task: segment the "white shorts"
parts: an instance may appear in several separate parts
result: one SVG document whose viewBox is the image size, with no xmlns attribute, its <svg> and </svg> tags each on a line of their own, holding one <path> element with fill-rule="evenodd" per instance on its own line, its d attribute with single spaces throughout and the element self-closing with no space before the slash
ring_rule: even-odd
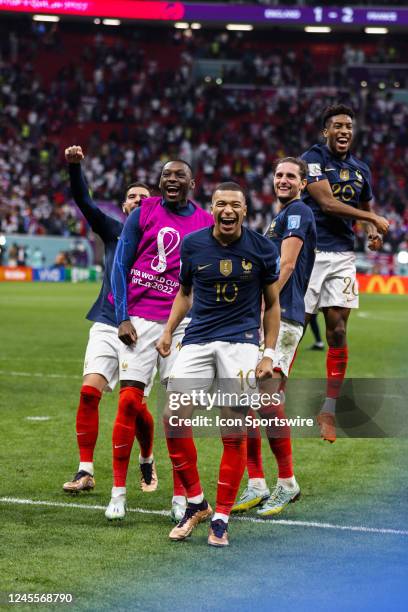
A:
<svg viewBox="0 0 408 612">
<path fill-rule="evenodd" d="M 171 354 L 166 358 L 162 358 L 158 353 L 156 349 L 156 344 L 163 332 L 165 327 L 165 323 L 150 321 L 140 317 L 132 316 L 130 320 L 136 330 L 138 338 L 135 346 L 127 346 L 120 341 L 119 366 L 119 379 L 137 381 L 148 384 L 154 375 L 155 367 L 159 371 L 160 381 L 165 384 L 170 374 L 172 368 L 177 356 L 186 327 L 191 319 L 184 319 L 175 331 L 173 335 L 171 350 Z"/>
<path fill-rule="evenodd" d="M 258 346 L 250 343 L 232 343 L 221 341 L 216 341 L 205 344 L 189 344 L 182 347 L 175 362 L 169 378 L 167 389 L 171 392 L 198 392 L 203 391 L 207 393 L 210 389 L 224 391 L 228 393 L 244 393 L 251 389 L 256 388 L 255 371 L 258 361 Z M 225 405 L 222 401 L 215 405 Z"/>
<path fill-rule="evenodd" d="M 107 392 L 113 391 L 119 379 L 119 356 L 122 344 L 118 337 L 118 329 L 107 324 L 95 322 L 90 329 L 88 342 L 84 361 L 83 376 L 90 374 L 97 374 L 101 375 L 107 380 L 107 384 L 104 390 Z M 148 397 L 154 382 L 156 371 L 154 371 L 150 381 L 144 391 L 144 396 Z"/>
<path fill-rule="evenodd" d="M 317 313 L 319 309 L 326 307 L 330 307 L 359 308 L 359 302 L 358 283 L 356 277 L 355 256 L 354 252 L 319 252 L 318 250 L 305 298 L 305 307 L 306 313 L 311 314 Z"/>
<path fill-rule="evenodd" d="M 107 380 L 106 391 L 113 391 L 118 381 L 118 376 L 119 352 L 121 343 L 118 337 L 118 328 L 102 323 L 95 322 L 90 329 L 89 334 L 89 338 L 86 350 L 84 362 L 83 375 L 94 374 L 98 374 L 103 376 Z"/>
<path fill-rule="evenodd" d="M 274 370 L 282 372 L 288 378 L 291 364 L 293 360 L 299 343 L 303 335 L 303 326 L 299 323 L 283 321 L 281 319 L 279 333 L 275 349 Z"/>
</svg>

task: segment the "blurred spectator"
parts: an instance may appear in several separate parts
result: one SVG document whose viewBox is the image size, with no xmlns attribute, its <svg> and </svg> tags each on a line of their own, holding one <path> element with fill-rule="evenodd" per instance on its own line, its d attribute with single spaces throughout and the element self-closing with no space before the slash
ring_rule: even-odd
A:
<svg viewBox="0 0 408 612">
<path fill-rule="evenodd" d="M 324 106 L 338 100 L 356 108 L 358 131 L 353 150 L 372 167 L 376 207 L 391 219 L 391 230 L 383 247 L 390 252 L 397 250 L 408 234 L 408 189 L 404 173 L 408 159 L 408 106 L 388 89 L 380 90 L 376 85 L 356 86 L 350 71 L 362 63 L 395 62 L 406 54 L 407 44 L 403 39 L 379 44 L 333 39 L 312 43 L 298 35 L 291 45 L 285 38 L 271 40 L 269 33 L 194 32 L 160 29 L 156 46 L 150 29 L 129 28 L 103 35 L 82 24 L 35 25 L 31 33 L 17 23 L 13 33 L 1 25 L 0 88 L 0 231 L 10 233 L 84 237 L 89 233 L 85 221 L 72 203 L 63 149 L 69 144 L 80 143 L 87 151 L 84 167 L 95 200 L 121 202 L 126 185 L 135 179 L 155 185 L 162 162 L 171 157 L 182 157 L 194 166 L 197 179 L 196 199 L 206 206 L 216 182 L 232 178 L 244 185 L 249 193 L 248 225 L 261 232 L 275 212 L 271 168 L 276 156 L 300 154 L 317 140 L 319 127 L 317 120 Z M 205 74 L 206 59 L 219 60 L 220 77 Z M 362 231 L 357 238 L 360 249 L 366 248 Z M 72 258 L 81 262 L 80 251 Z"/>
</svg>

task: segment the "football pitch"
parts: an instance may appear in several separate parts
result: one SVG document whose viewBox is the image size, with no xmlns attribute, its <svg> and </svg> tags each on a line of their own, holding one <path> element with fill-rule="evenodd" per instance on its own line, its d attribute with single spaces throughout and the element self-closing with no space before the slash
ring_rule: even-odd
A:
<svg viewBox="0 0 408 612">
<path fill-rule="evenodd" d="M 116 409 L 117 391 L 103 398 L 100 408 L 100 430 L 95 459 L 96 490 L 76 497 L 64 495 L 61 485 L 77 471 L 75 416 L 81 382 L 83 356 L 90 324 L 83 317 L 98 293 L 96 284 L 5 284 L 0 285 L 1 339 L 0 346 L 1 466 L 0 509 L 0 607 L 28 609 L 28 604 L 8 604 L 10 593 L 70 593 L 74 599 L 74 610 L 228 610 L 239 611 L 262 610 L 404 610 L 407 599 L 408 532 L 407 489 L 408 446 L 406 438 L 338 439 L 333 446 L 316 438 L 293 440 L 297 478 L 302 490 L 302 499 L 272 521 L 259 521 L 255 512 L 231 520 L 229 549 L 212 549 L 206 545 L 207 525 L 199 526 L 188 541 L 174 544 L 168 540 L 171 487 L 170 465 L 164 440 L 158 435 L 155 446 L 160 489 L 151 495 L 141 493 L 135 446 L 128 477 L 128 514 L 121 524 L 108 524 L 103 513 L 111 494 L 111 431 Z M 408 296 L 362 295 L 359 313 L 351 313 L 349 328 L 349 377 L 393 379 L 407 378 L 408 329 L 407 322 Z M 199 469 L 210 504 L 214 504 L 221 445 L 219 439 L 198 439 Z M 308 332 L 301 346 L 292 375 L 296 378 L 323 378 L 325 370 L 325 354 L 306 350 L 312 341 Z M 277 471 L 264 441 L 264 453 L 268 484 L 273 485 Z M 67 604 L 36 604 L 39 609 L 56 609 Z M 155 414 L 154 392 L 148 403 Z"/>
</svg>

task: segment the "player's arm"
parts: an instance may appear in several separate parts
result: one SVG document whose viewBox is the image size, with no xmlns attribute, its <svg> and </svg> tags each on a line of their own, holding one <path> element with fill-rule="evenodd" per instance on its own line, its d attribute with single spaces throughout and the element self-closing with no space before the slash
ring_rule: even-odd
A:
<svg viewBox="0 0 408 612">
<path fill-rule="evenodd" d="M 295 268 L 298 257 L 303 245 L 303 240 L 296 236 L 290 236 L 282 241 L 281 249 L 280 272 L 278 283 L 279 291 L 280 293 L 291 276 Z"/>
<path fill-rule="evenodd" d="M 378 232 L 376 226 L 372 223 L 363 223 L 364 229 L 367 235 L 368 239 L 368 248 L 373 251 L 377 251 L 381 249 L 383 245 L 383 238 L 382 234 Z M 370 201 L 363 201 L 365 202 L 360 202 L 359 206 L 362 210 L 371 211 L 371 206 Z"/>
<path fill-rule="evenodd" d="M 273 373 L 273 353 L 279 333 L 280 321 L 279 288 L 279 281 L 264 286 L 263 294 L 265 307 L 263 320 L 264 340 L 265 345 L 264 356 L 258 364 L 255 373 L 257 378 L 260 379 L 271 377 Z"/>
<path fill-rule="evenodd" d="M 124 344 L 129 345 L 136 343 L 137 339 L 136 331 L 129 319 L 127 296 L 127 278 L 131 268 L 136 258 L 137 250 L 141 238 L 140 219 L 141 208 L 133 211 L 128 218 L 124 226 L 116 248 L 111 277 L 111 284 L 114 302 L 116 318 L 119 326 L 118 331 L 119 338 Z"/>
<path fill-rule="evenodd" d="M 373 223 L 378 232 L 383 234 L 387 233 L 389 225 L 388 221 L 383 217 L 376 214 L 370 210 L 357 209 L 338 200 L 334 197 L 328 180 L 325 179 L 309 183 L 307 187 L 308 192 L 313 199 L 320 207 L 324 213 L 331 215 L 337 215 L 346 218 L 358 220 Z"/>
<path fill-rule="evenodd" d="M 69 165 L 68 167 L 70 180 L 70 184 L 72 196 L 76 204 L 81 211 L 93 231 L 103 238 L 107 235 L 112 224 L 112 220 L 96 206 L 90 195 L 88 186 L 84 175 L 82 171 L 81 163 L 84 158 L 83 150 L 80 146 L 74 145 L 65 149 L 65 158 Z"/>
<path fill-rule="evenodd" d="M 162 334 L 156 346 L 157 350 L 162 357 L 167 357 L 171 351 L 172 335 L 177 327 L 185 317 L 192 306 L 192 287 L 190 286 L 181 285 L 173 303 L 169 318 Z"/>
<path fill-rule="evenodd" d="M 187 314 L 192 307 L 193 295 L 192 287 L 193 283 L 192 260 L 192 253 L 189 247 L 189 239 L 184 238 L 182 242 L 180 252 L 180 273 L 179 277 L 180 287 L 173 303 L 169 318 L 162 335 L 156 345 L 156 348 L 162 357 L 167 357 L 171 351 L 172 334 Z"/>
</svg>

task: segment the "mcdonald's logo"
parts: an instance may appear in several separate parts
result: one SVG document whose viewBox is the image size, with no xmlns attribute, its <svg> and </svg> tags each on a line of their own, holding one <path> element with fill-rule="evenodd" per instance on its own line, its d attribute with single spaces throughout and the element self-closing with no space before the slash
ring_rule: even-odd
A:
<svg viewBox="0 0 408 612">
<path fill-rule="evenodd" d="M 367 293 L 388 294 L 396 294 L 401 295 L 408 294 L 408 277 L 373 275 L 360 275 L 359 273 L 358 278 L 361 292 Z"/>
</svg>

